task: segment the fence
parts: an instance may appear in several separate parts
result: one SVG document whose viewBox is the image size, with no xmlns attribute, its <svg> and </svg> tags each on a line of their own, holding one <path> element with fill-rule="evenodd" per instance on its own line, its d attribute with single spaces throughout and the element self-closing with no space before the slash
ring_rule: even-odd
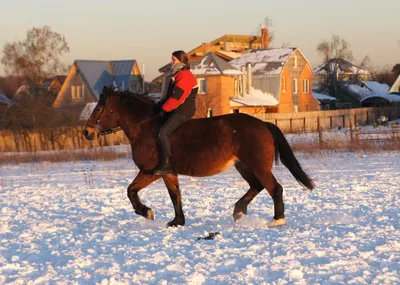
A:
<svg viewBox="0 0 400 285">
<path fill-rule="evenodd" d="M 320 129 L 346 128 L 357 125 L 367 125 L 375 123 L 376 119 L 383 115 L 387 117 L 391 120 L 400 119 L 400 103 L 399 105 L 384 107 L 375 107 L 351 109 L 345 109 L 325 111 L 300 112 L 298 113 L 274 113 L 256 114 L 254 116 L 262 120 L 271 122 L 277 125 L 282 131 L 287 133 L 292 132 L 317 131 Z"/>
<path fill-rule="evenodd" d="M 351 140 L 356 143 L 363 142 L 391 141 L 400 141 L 400 125 L 393 123 L 390 130 L 361 130 L 357 124 L 355 128 L 355 129 L 351 131 Z"/>
<path fill-rule="evenodd" d="M 366 125 L 374 123 L 379 116 L 385 115 L 391 120 L 400 119 L 400 105 L 388 107 L 372 108 L 345 109 L 339 110 L 292 113 L 270 113 L 253 115 L 262 120 L 274 123 L 285 133 L 292 132 L 317 131 L 324 129 L 331 129 L 340 127 L 347 128 L 357 125 Z M 78 127 L 66 127 L 54 129 L 37 130 L 33 132 L 23 131 L 14 132 L 6 131 L 0 131 L 0 152 L 25 152 L 55 150 L 83 149 L 107 145 L 130 144 L 123 131 L 102 137 L 98 140 L 91 141 L 87 141 L 81 134 L 83 127 Z"/>
</svg>

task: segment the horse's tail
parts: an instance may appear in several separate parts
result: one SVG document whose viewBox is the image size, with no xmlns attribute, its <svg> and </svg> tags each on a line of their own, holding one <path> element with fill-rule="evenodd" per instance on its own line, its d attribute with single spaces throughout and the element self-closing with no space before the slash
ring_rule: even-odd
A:
<svg viewBox="0 0 400 285">
<path fill-rule="evenodd" d="M 315 187 L 314 183 L 310 177 L 303 171 L 300 164 L 296 158 L 289 144 L 281 130 L 275 125 L 269 122 L 266 122 L 267 125 L 272 134 L 274 139 L 275 151 L 275 159 L 278 163 L 278 154 L 281 161 L 288 169 L 298 182 L 307 188 L 311 190 Z"/>
</svg>

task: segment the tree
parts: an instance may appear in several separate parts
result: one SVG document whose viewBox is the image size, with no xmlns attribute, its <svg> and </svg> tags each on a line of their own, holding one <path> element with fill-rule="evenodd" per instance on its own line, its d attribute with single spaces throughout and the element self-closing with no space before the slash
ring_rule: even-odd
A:
<svg viewBox="0 0 400 285">
<path fill-rule="evenodd" d="M 397 65 L 394 65 L 391 72 L 397 77 L 398 75 L 399 77 L 400 71 L 400 64 L 395 64 Z"/>
<path fill-rule="evenodd" d="M 3 50 L 3 57 L 1 58 L 1 62 L 5 67 L 7 73 L 19 76 L 28 80 L 32 83 L 39 84 L 41 80 L 58 72 L 65 71 L 64 67 L 60 61 L 60 57 L 65 53 L 69 52 L 69 47 L 64 36 L 56 32 L 52 31 L 51 27 L 47 26 L 29 29 L 25 40 L 6 44 Z"/>
<path fill-rule="evenodd" d="M 324 62 L 326 62 L 334 58 L 341 58 L 350 61 L 354 60 L 353 59 L 353 55 L 351 50 L 350 49 L 350 45 L 345 39 L 333 34 L 330 41 L 326 40 L 321 41 L 318 45 L 317 48 L 318 53 L 324 58 Z"/>
</svg>

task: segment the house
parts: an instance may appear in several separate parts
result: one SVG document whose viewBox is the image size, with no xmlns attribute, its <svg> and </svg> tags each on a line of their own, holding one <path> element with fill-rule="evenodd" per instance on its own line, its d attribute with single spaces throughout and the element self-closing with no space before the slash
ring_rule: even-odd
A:
<svg viewBox="0 0 400 285">
<path fill-rule="evenodd" d="M 243 77 L 244 81 L 241 85 L 243 89 L 244 94 L 251 94 L 253 90 L 258 90 L 265 94 L 273 96 L 278 103 L 277 112 L 302 112 L 318 110 L 319 104 L 312 94 L 313 75 L 311 65 L 298 48 L 276 48 L 274 49 L 264 49 L 252 50 L 229 62 L 231 64 L 245 74 Z"/>
<path fill-rule="evenodd" d="M 47 90 L 53 93 L 59 94 L 58 93 L 61 89 L 65 80 L 66 80 L 67 76 L 63 75 L 56 75 L 49 81 L 48 85 Z"/>
<path fill-rule="evenodd" d="M 370 72 L 359 67 L 342 58 L 333 58 L 315 68 L 313 72 L 315 76 L 315 86 L 320 85 L 327 81 L 329 75 L 334 75 L 337 81 L 346 81 L 359 79 L 364 81 L 369 80 L 370 76 Z"/>
<path fill-rule="evenodd" d="M 2 111 L 9 107 L 9 106 L 13 104 L 13 103 L 5 94 L 1 88 L 0 89 L 0 111 Z"/>
<path fill-rule="evenodd" d="M 122 89 L 137 93 L 143 93 L 143 78 L 138 67 L 136 60 L 123 60 L 109 61 L 87 60 L 76 60 L 73 64 L 53 104 L 53 108 L 63 108 L 74 109 L 80 114 L 87 103 L 96 102 L 98 101 L 104 86 L 109 86 L 116 85 Z"/>
<path fill-rule="evenodd" d="M 225 61 L 229 61 L 237 57 L 238 57 L 252 49 L 264 48 L 268 48 L 269 43 L 271 39 L 268 32 L 268 29 L 264 28 L 265 29 L 261 29 L 261 36 L 237 35 L 227 34 L 207 43 L 204 43 L 191 50 L 185 53 L 188 54 L 189 62 L 195 62 L 208 53 L 211 52 L 223 59 Z M 163 79 L 165 75 L 170 69 L 170 63 L 168 63 L 158 69 L 162 74 L 158 77 L 151 82 L 161 84 Z"/>
<path fill-rule="evenodd" d="M 390 86 L 389 92 L 391 93 L 396 92 L 400 92 L 400 73 L 399 75 L 391 87 Z"/>
<path fill-rule="evenodd" d="M 317 100 L 320 105 L 320 110 L 328 110 L 335 109 L 335 104 L 336 98 L 329 96 L 325 94 L 318 93 L 314 91 L 312 93 L 313 97 Z"/>
<path fill-rule="evenodd" d="M 242 72 L 237 69 L 212 52 L 209 52 L 197 61 L 191 64 L 191 70 L 193 74 L 197 79 L 199 88 L 198 94 L 196 98 L 196 102 L 197 110 L 196 117 L 206 117 L 211 111 L 213 115 L 218 115 L 230 113 L 229 98 L 237 95 L 238 89 L 238 82 Z"/>
</svg>

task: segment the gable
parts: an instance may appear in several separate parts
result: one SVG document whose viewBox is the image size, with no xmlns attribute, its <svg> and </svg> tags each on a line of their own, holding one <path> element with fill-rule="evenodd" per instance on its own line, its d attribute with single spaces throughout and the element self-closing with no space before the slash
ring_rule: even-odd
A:
<svg viewBox="0 0 400 285">
<path fill-rule="evenodd" d="M 400 73 L 399 75 L 389 90 L 390 93 L 395 92 L 400 92 Z"/>
</svg>

